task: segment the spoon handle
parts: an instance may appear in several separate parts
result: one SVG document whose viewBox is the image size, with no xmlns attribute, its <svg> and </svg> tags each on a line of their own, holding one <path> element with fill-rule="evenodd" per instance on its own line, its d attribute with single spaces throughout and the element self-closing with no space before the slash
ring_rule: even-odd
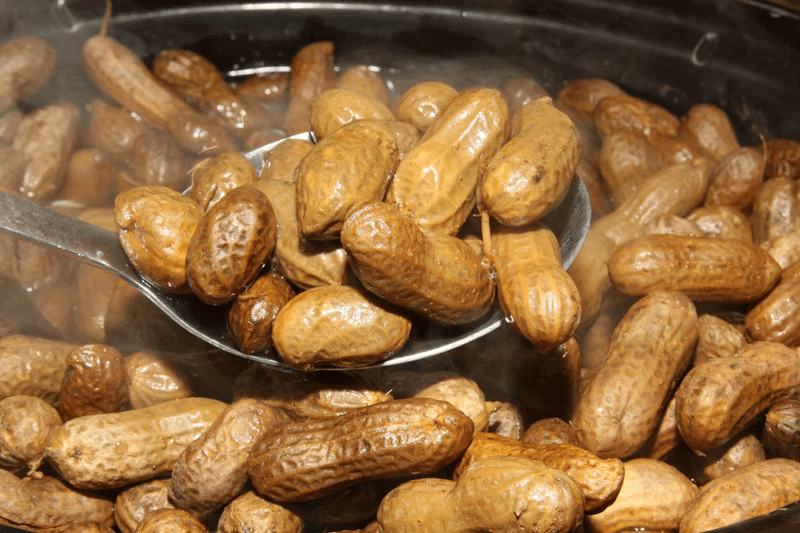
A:
<svg viewBox="0 0 800 533">
<path fill-rule="evenodd" d="M 136 285 L 140 284 L 141 280 L 129 261 L 122 248 L 117 234 L 72 217 L 62 214 L 20 197 L 0 190 L 0 232 L 19 238 L 38 245 L 45 245 L 67 253 L 76 259 L 90 263 L 105 270 L 118 275 L 127 281 Z"/>
</svg>

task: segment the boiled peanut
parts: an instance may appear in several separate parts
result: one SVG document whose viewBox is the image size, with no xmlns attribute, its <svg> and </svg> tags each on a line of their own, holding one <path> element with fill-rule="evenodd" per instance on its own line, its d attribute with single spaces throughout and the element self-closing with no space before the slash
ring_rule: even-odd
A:
<svg viewBox="0 0 800 533">
<path fill-rule="evenodd" d="M 597 533 L 613 533 L 626 530 L 640 529 L 672 531 L 677 530 L 685 513 L 698 491 L 698 487 L 676 468 L 666 463 L 652 459 L 640 458 L 624 462 L 625 478 L 618 496 L 608 507 L 598 514 L 588 515 L 585 520 L 585 525 L 588 532 Z"/>
<path fill-rule="evenodd" d="M 38 465 L 42 458 L 45 447 L 51 435 L 61 424 L 61 419 L 54 407 L 39 398 L 31 396 L 18 395 L 3 398 L 0 402 L 0 467 L 12 471 L 20 471 L 24 474 L 29 469 Z"/>
<path fill-rule="evenodd" d="M 232 190 L 207 211 L 194 230 L 186 252 L 186 279 L 191 290 L 201 301 L 213 305 L 220 305 L 232 301 L 260 272 L 274 249 L 276 241 L 276 218 L 270 201 L 260 190 L 246 185 Z"/>
<path fill-rule="evenodd" d="M 168 354 L 149 350 L 140 350 L 125 357 L 124 363 L 129 389 L 130 404 L 133 409 L 140 409 L 168 401 L 193 396 L 193 391 L 187 373 L 177 365 L 175 361 L 171 360 Z"/>
<path fill-rule="evenodd" d="M 311 106 L 310 123 L 317 139 L 324 139 L 337 130 L 348 123 L 360 120 L 373 120 L 378 121 L 395 119 L 394 115 L 385 104 L 369 95 L 354 90 L 342 88 L 335 88 L 323 92 L 312 101 Z"/>
<path fill-rule="evenodd" d="M 146 515 L 161 509 L 174 509 L 175 507 L 169 500 L 169 491 L 171 487 L 171 480 L 167 478 L 159 478 L 132 486 L 121 491 L 117 496 L 114 505 L 114 513 L 115 523 L 122 533 L 133 533 Z"/>
<path fill-rule="evenodd" d="M 274 179 L 284 181 L 291 183 L 295 182 L 295 171 L 300 162 L 309 152 L 314 146 L 311 142 L 300 139 L 287 139 L 271 150 L 263 154 L 264 161 L 261 173 L 258 178 L 259 180 Z"/>
<path fill-rule="evenodd" d="M 624 130 L 610 134 L 603 139 L 599 160 L 599 170 L 604 182 L 612 197 L 615 205 L 620 205 L 632 192 L 636 190 L 641 182 L 660 169 L 664 163 L 655 149 L 644 134 L 635 130 Z"/>
<path fill-rule="evenodd" d="M 752 147 L 742 147 L 724 156 L 714 168 L 711 173 L 709 185 L 705 199 L 705 205 L 730 205 L 744 210 L 752 205 L 756 193 L 764 178 L 765 159 L 763 151 Z"/>
<path fill-rule="evenodd" d="M 60 199 L 74 202 L 78 205 L 97 206 L 108 206 L 116 189 L 113 178 L 114 170 L 111 158 L 102 150 L 95 148 L 85 148 L 73 152 L 66 167 L 63 185 L 58 195 Z"/>
<path fill-rule="evenodd" d="M 573 179 L 579 158 L 579 134 L 577 128 L 568 116 L 554 107 L 550 98 L 546 97 L 527 104 L 513 117 L 511 139 L 503 145 L 491 159 L 479 180 L 477 195 L 479 205 L 504 225 L 521 226 L 535 222 L 552 209 L 563 199 Z"/>
<path fill-rule="evenodd" d="M 651 138 L 655 136 L 673 136 L 677 135 L 680 123 L 678 118 L 664 108 L 646 100 L 625 94 L 619 95 L 610 95 L 598 102 L 593 113 L 594 123 L 602 137 L 606 137 L 614 132 L 624 130 L 633 130 L 638 131 Z"/>
<path fill-rule="evenodd" d="M 676 402 L 674 394 L 668 404 L 660 421 L 658 426 L 645 445 L 637 451 L 637 456 L 642 457 L 646 457 L 652 459 L 663 460 L 682 445 L 683 441 L 677 427 Z"/>
<path fill-rule="evenodd" d="M 413 124 L 419 131 L 425 132 L 451 100 L 458 95 L 458 91 L 446 83 L 435 81 L 426 81 L 415 85 L 407 90 L 401 97 L 398 103 L 397 115 L 399 119 Z"/>
<path fill-rule="evenodd" d="M 140 185 L 151 185 L 164 186 L 179 191 L 184 190 L 190 183 L 185 154 L 173 137 L 163 132 L 154 131 L 143 133 L 136 138 L 130 153 L 130 162 L 135 182 Z"/>
<path fill-rule="evenodd" d="M 58 58 L 58 54 L 55 48 L 42 38 L 32 35 L 24 35 L 5 41 L 0 47 L 0 104 L 0 112 L 4 112 L 23 99 L 32 96 L 48 83 L 55 72 Z"/>
<path fill-rule="evenodd" d="M 794 263 L 800 260 L 800 248 L 797 243 L 800 243 L 800 229 L 792 232 L 775 237 L 760 244 L 761 247 L 770 254 L 781 267 L 785 269 Z"/>
<path fill-rule="evenodd" d="M 250 76 L 237 83 L 234 89 L 235 93 L 241 98 L 245 100 L 266 103 L 271 103 L 284 97 L 288 87 L 288 74 L 284 72 L 275 72 Z"/>
<path fill-rule="evenodd" d="M 766 459 L 765 451 L 760 441 L 751 433 L 744 433 L 728 442 L 704 456 L 694 456 L 694 460 L 692 465 L 693 477 L 698 486 L 703 486 L 710 481 L 728 473 Z"/>
<path fill-rule="evenodd" d="M 379 201 L 383 199 L 399 160 L 399 152 L 394 134 L 379 121 L 359 120 L 340 128 L 319 142 L 301 162 L 296 171 L 297 215 L 301 236 L 312 239 L 335 239 L 339 234 L 345 219 L 353 209 L 364 203 Z"/>
<path fill-rule="evenodd" d="M 0 398 L 21 395 L 27 395 L 41 398 L 53 406 L 57 405 L 62 380 L 67 366 L 66 357 L 75 344 L 22 335 L 10 335 L 0 339 Z"/>
<path fill-rule="evenodd" d="M 547 89 L 538 81 L 532 77 L 515 77 L 509 79 L 504 82 L 501 88 L 501 92 L 508 105 L 510 112 L 512 116 L 520 110 L 524 106 L 531 102 L 540 98 L 551 96 Z"/>
<path fill-rule="evenodd" d="M 580 440 L 586 448 L 601 457 L 628 457 L 641 447 L 656 428 L 665 409 L 671 392 L 675 389 L 682 374 L 690 363 L 697 338 L 697 316 L 694 306 L 686 296 L 673 291 L 654 291 L 634 304 L 615 328 L 607 359 L 583 391 L 572 413 L 571 422 L 578 432 Z M 639 376 L 635 382 L 630 382 L 630 376 Z"/>
<path fill-rule="evenodd" d="M 737 303 L 752 302 L 766 295 L 778 283 L 781 267 L 761 248 L 744 240 L 674 235 L 647 235 L 632 240 L 619 247 L 609 259 L 608 270 L 611 281 L 620 293 L 632 295 L 643 295 L 658 289 L 668 289 L 682 292 L 695 301 L 707 301 Z"/>
<path fill-rule="evenodd" d="M 748 311 L 745 317 L 745 329 L 748 336 L 753 340 L 779 342 L 791 347 L 800 347 L 800 323 L 797 311 L 797 306 L 800 301 L 800 279 L 794 278 L 781 280 L 769 294 Z"/>
<path fill-rule="evenodd" d="M 524 443 L 539 446 L 544 446 L 554 444 L 567 444 L 580 447 L 580 442 L 576 431 L 570 424 L 559 418 L 555 417 L 541 419 L 530 425 L 525 431 L 520 440 Z"/>
<path fill-rule="evenodd" d="M 248 491 L 231 502 L 225 509 L 219 519 L 217 529 L 218 533 L 245 533 L 253 531 L 273 531 L 277 533 L 303 533 L 304 527 L 302 519 L 293 512 L 279 505 L 266 500 L 253 491 Z"/>
<path fill-rule="evenodd" d="M 514 325 L 539 351 L 544 352 L 563 343 L 575 333 L 580 322 L 581 312 L 581 300 L 577 285 L 562 267 L 560 248 L 553 232 L 548 227 L 538 224 L 528 227 L 516 228 L 496 227 L 491 234 L 491 259 L 497 276 L 496 281 L 499 302 L 506 314 L 510 316 Z"/>
<path fill-rule="evenodd" d="M 185 448 L 204 433 L 227 406 L 222 402 L 204 398 L 186 398 L 161 403 L 150 407 L 115 413 L 84 416 L 67 422 L 54 433 L 45 450 L 45 458 L 70 485 L 79 488 L 105 488 L 118 487 L 153 478 L 170 472 L 178 458 Z"/>
<path fill-rule="evenodd" d="M 386 201 L 417 222 L 424 232 L 454 235 L 466 220 L 475 204 L 475 189 L 482 169 L 507 139 L 508 109 L 499 92 L 489 89 L 477 89 L 462 93 L 451 100 L 417 144 L 399 164 L 387 193 Z"/>
<path fill-rule="evenodd" d="M 420 140 L 420 136 L 419 132 L 412 124 L 398 120 L 386 120 L 380 121 L 393 132 L 398 145 L 399 159 L 404 159 L 408 153 L 413 149 Z"/>
<path fill-rule="evenodd" d="M 208 533 L 208 529 L 196 518 L 186 511 L 178 509 L 160 509 L 146 515 L 139 524 L 136 530 L 137 533 L 167 533 L 171 531 L 180 531 L 186 533 Z"/>
<path fill-rule="evenodd" d="M 353 90 L 370 96 L 388 107 L 391 99 L 391 95 L 387 86 L 386 82 L 378 72 L 373 71 L 369 65 L 360 64 L 350 67 L 340 72 L 336 84 L 337 88 Z"/>
<path fill-rule="evenodd" d="M 502 436 L 512 438 L 516 440 L 521 440 L 524 432 L 524 422 L 521 411 L 515 404 L 508 402 L 487 402 L 487 409 L 489 410 L 487 431 Z"/>
<path fill-rule="evenodd" d="M 373 202 L 353 210 L 346 220 L 341 233 L 342 244 L 349 254 L 348 259 L 352 269 L 367 289 L 390 302 L 418 313 L 437 322 L 455 324 L 472 322 L 485 315 L 493 302 L 494 286 L 487 270 L 482 266 L 480 258 L 460 239 L 446 235 L 426 235 L 415 221 L 391 206 L 380 202 Z"/>
<path fill-rule="evenodd" d="M 693 361 L 694 366 L 719 357 L 733 357 L 747 344 L 747 340 L 742 332 L 737 329 L 734 325 L 718 317 L 704 313 L 698 319 L 698 340 Z"/>
<path fill-rule="evenodd" d="M 748 345 L 735 357 L 715 359 L 693 367 L 687 374 L 676 391 L 678 426 L 683 439 L 695 452 L 706 452 L 722 444 L 750 424 L 772 404 L 790 394 L 800 383 L 800 354 L 782 344 L 760 341 Z"/>
<path fill-rule="evenodd" d="M 698 104 L 693 106 L 681 120 L 680 129 L 688 134 L 707 152 L 718 162 L 729 154 L 740 148 L 736 135 L 727 113 L 717 106 L 710 104 Z"/>
<path fill-rule="evenodd" d="M 273 322 L 280 309 L 294 297 L 295 293 L 287 282 L 282 278 L 274 274 L 266 274 L 257 278 L 239 294 L 230 309 L 227 316 L 227 330 L 236 342 L 240 350 L 249 354 L 268 350 L 271 346 L 271 334 Z"/>
<path fill-rule="evenodd" d="M 695 497 L 681 520 L 680 533 L 697 533 L 737 523 L 772 511 L 800 499 L 800 463 L 788 459 L 778 458 L 755 463 L 722 476 L 706 484 Z"/>
<path fill-rule="evenodd" d="M 10 146 L 13 141 L 14 137 L 23 117 L 22 111 L 16 108 L 1 112 L 0 113 L 0 145 L 6 146 Z"/>
<path fill-rule="evenodd" d="M 96 344 L 78 346 L 69 352 L 66 359 L 67 366 L 61 386 L 58 409 L 65 420 L 87 415 L 121 411 L 129 404 L 128 377 L 124 364 L 123 355 L 111 346 Z"/>
<path fill-rule="evenodd" d="M 556 106 L 564 111 L 572 114 L 584 122 L 593 122 L 594 110 L 598 103 L 608 96 L 624 95 L 624 91 L 611 81 L 599 78 L 569 80 L 557 95 Z"/>
<path fill-rule="evenodd" d="M 100 99 L 96 99 L 91 102 L 89 121 L 86 132 L 87 142 L 91 145 L 99 148 L 110 155 L 119 162 L 126 162 L 138 137 L 145 131 L 145 127 L 125 109 L 110 105 Z"/>
<path fill-rule="evenodd" d="M 273 322 L 272 337 L 273 346 L 284 362 L 291 366 L 307 370 L 321 366 L 336 366 L 341 367 L 366 366 L 382 360 L 397 352 L 408 340 L 411 327 L 411 321 L 362 290 L 347 286 L 332 286 L 312 288 L 299 294 L 282 307 Z"/>
<path fill-rule="evenodd" d="M 643 235 L 660 234 L 671 234 L 678 235 L 703 236 L 703 233 L 697 225 L 686 218 L 670 214 L 666 214 L 657 217 L 646 224 L 643 229 Z"/>
<path fill-rule="evenodd" d="M 519 457 L 490 457 L 474 463 L 456 482 L 442 479 L 419 479 L 405 483 L 388 494 L 378 509 L 378 533 L 408 533 L 421 530 L 448 533 L 466 533 L 472 531 L 506 531 L 567 533 L 578 527 L 583 517 L 581 492 L 568 476 L 559 470 Z"/>
<path fill-rule="evenodd" d="M 205 213 L 225 196 L 228 192 L 238 187 L 253 184 L 257 178 L 255 170 L 248 160 L 239 152 L 227 152 L 212 158 L 207 158 L 199 163 L 191 170 L 192 186 L 189 196 L 199 204 Z"/>
<path fill-rule="evenodd" d="M 306 501 L 329 494 L 367 479 L 380 479 L 430 473 L 450 463 L 466 448 L 473 433 L 473 422 L 460 411 L 446 402 L 430 399 L 412 398 L 381 403 L 351 411 L 343 415 L 284 425 L 269 433 L 256 443 L 249 458 L 249 473 L 251 481 L 258 492 L 273 501 Z"/>
<path fill-rule="evenodd" d="M 752 208 L 751 220 L 754 242 L 760 244 L 781 235 L 796 232 L 800 227 L 800 188 L 795 180 L 787 178 L 774 178 L 763 182 L 756 192 Z"/>
<path fill-rule="evenodd" d="M 745 241 L 752 242 L 752 232 L 749 219 L 742 211 L 735 207 L 723 205 L 714 206 L 700 206 L 687 215 L 687 220 L 699 228 L 705 237 L 739 239 Z"/>
<path fill-rule="evenodd" d="M 778 402 L 771 406 L 766 414 L 762 439 L 765 448 L 769 451 L 771 455 L 796 460 L 800 459 L 800 400 L 792 398 Z"/>
<path fill-rule="evenodd" d="M 766 166 L 764 172 L 765 179 L 770 179 L 780 177 L 784 177 L 792 179 L 797 179 L 800 175 L 800 144 L 797 140 L 781 139 L 772 139 L 766 142 Z"/>
<path fill-rule="evenodd" d="M 309 131 L 310 123 L 311 102 L 320 94 L 333 87 L 335 80 L 335 74 L 333 66 L 334 44 L 329 41 L 320 41 L 304 46 L 293 57 L 290 65 L 289 86 L 289 100 L 287 109 L 281 121 L 282 129 L 289 135 Z"/>
</svg>

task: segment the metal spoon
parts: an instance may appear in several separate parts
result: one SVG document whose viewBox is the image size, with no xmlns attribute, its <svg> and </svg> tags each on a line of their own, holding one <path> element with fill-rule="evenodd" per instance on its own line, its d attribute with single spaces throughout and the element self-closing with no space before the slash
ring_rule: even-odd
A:
<svg viewBox="0 0 800 533">
<path fill-rule="evenodd" d="M 277 368 L 290 370 L 275 353 L 247 354 L 240 352 L 226 332 L 226 308 L 207 305 L 192 295 L 174 295 L 156 288 L 142 279 L 130 263 L 121 245 L 117 234 L 47 208 L 17 196 L 0 191 L 0 231 L 35 244 L 52 247 L 118 276 L 135 287 L 181 327 L 218 349 Z M 400 353 L 373 366 L 390 366 L 419 360 L 440 354 L 479 338 L 500 327 L 506 318 L 497 306 L 486 317 L 476 323 L 454 327 L 425 326 L 418 329 Z M 565 267 L 571 264 L 584 240 L 589 226 L 591 212 L 588 193 L 580 179 L 574 178 L 566 197 L 556 209 L 545 218 L 544 222 L 553 230 L 559 241 Z M 259 173 L 263 162 L 262 153 L 270 150 L 286 139 L 281 139 L 245 154 Z M 308 133 L 288 137 L 314 140 Z"/>
</svg>

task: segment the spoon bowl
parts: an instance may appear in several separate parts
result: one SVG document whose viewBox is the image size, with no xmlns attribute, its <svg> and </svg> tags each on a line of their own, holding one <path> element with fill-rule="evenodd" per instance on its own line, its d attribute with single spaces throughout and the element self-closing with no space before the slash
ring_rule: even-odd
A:
<svg viewBox="0 0 800 533">
<path fill-rule="evenodd" d="M 0 191 L 0 231 L 31 243 L 57 249 L 70 255 L 74 258 L 114 274 L 133 286 L 165 313 L 170 319 L 192 334 L 219 349 L 278 369 L 297 370 L 285 365 L 275 353 L 247 354 L 241 352 L 226 331 L 227 307 L 206 305 L 193 295 L 178 295 L 164 292 L 142 279 L 127 258 L 117 234 L 72 217 L 57 212 L 15 195 Z M 477 322 L 461 326 L 436 326 L 420 320 L 415 323 L 411 337 L 402 350 L 393 356 L 372 366 L 377 367 L 405 364 L 438 355 L 475 340 L 499 328 L 506 321 L 502 312 L 496 304 L 487 316 Z M 570 265 L 584 241 L 589 227 L 591 212 L 588 193 L 581 180 L 575 177 L 564 199 L 543 221 L 555 234 L 559 243 L 565 268 Z M 272 149 L 286 139 L 282 139 L 251 151 L 245 154 L 259 173 L 263 162 L 262 154 Z M 309 132 L 287 137 L 314 140 Z"/>
</svg>

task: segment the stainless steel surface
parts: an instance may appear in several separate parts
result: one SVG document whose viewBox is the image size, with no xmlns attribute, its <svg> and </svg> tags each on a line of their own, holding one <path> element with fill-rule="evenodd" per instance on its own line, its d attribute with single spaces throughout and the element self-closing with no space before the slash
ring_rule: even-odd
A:
<svg viewBox="0 0 800 533">
<path fill-rule="evenodd" d="M 159 290 L 142 279 L 130 263 L 121 246 L 118 235 L 72 217 L 53 211 L 33 202 L 5 192 L 0 192 L 0 231 L 35 244 L 52 247 L 116 275 L 133 286 L 163 311 L 167 316 L 192 334 L 221 350 L 274 367 L 289 369 L 274 353 L 248 355 L 239 351 L 226 332 L 226 306 L 217 307 L 204 304 L 193 295 L 175 295 Z M 444 353 L 485 335 L 501 326 L 505 318 L 497 305 L 488 316 L 476 323 L 461 327 L 429 327 L 424 336 L 414 335 L 399 354 L 373 366 L 390 366 L 416 361 Z M 571 264 L 586 236 L 591 216 L 588 194 L 580 179 L 575 178 L 565 199 L 545 220 L 558 237 L 565 267 Z M 263 161 L 261 154 L 279 144 L 280 140 L 247 153 L 246 157 L 260 170 Z M 313 139 L 309 134 L 300 134 L 291 137 Z"/>
</svg>

